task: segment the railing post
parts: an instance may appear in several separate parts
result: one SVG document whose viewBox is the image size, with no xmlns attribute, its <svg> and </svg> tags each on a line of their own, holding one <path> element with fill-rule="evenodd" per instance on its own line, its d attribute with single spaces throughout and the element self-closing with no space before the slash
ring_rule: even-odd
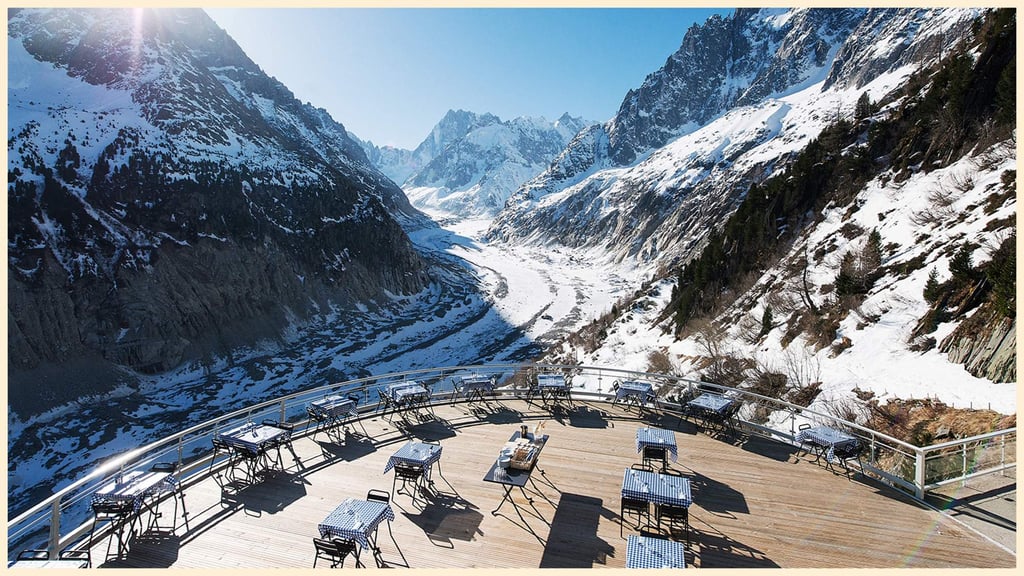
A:
<svg viewBox="0 0 1024 576">
<path fill-rule="evenodd" d="M 925 451 L 921 449 L 916 449 L 915 468 L 915 494 L 917 498 L 923 500 L 924 498 L 925 474 L 926 462 Z"/>
<path fill-rule="evenodd" d="M 47 548 L 47 555 L 49 560 L 57 560 L 59 556 L 60 526 L 60 515 L 61 501 L 58 497 L 51 505 L 51 518 L 49 536 L 49 540 Z"/>
<path fill-rule="evenodd" d="M 177 459 L 177 464 L 176 469 L 180 469 L 182 467 L 183 459 L 183 437 L 179 437 L 178 441 L 177 454 L 178 452 Z"/>
<path fill-rule="evenodd" d="M 966 486 L 967 466 L 967 445 L 965 442 L 962 446 L 962 463 L 961 482 L 961 486 Z"/>
<path fill-rule="evenodd" d="M 286 403 L 283 399 L 280 404 L 279 422 L 286 422 Z"/>
</svg>

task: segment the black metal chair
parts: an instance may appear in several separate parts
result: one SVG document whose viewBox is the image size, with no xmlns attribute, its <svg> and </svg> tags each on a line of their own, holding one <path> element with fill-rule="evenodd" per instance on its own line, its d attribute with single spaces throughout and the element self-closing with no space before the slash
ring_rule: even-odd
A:
<svg viewBox="0 0 1024 576">
<path fill-rule="evenodd" d="M 654 463 L 658 463 L 658 467 L 662 470 L 668 469 L 667 458 L 667 452 L 666 448 L 658 446 L 644 446 L 642 453 L 643 464 Z"/>
<path fill-rule="evenodd" d="M 118 542 L 117 553 L 114 557 L 119 557 L 127 551 L 128 540 L 123 533 L 126 526 L 130 528 L 134 520 L 135 512 L 135 503 L 131 500 L 123 501 L 100 501 L 92 503 L 94 518 L 90 532 L 88 550 L 93 547 L 97 526 L 102 522 L 108 522 L 110 536 L 104 560 L 111 558 L 110 550 L 115 534 Z"/>
<path fill-rule="evenodd" d="M 847 476 L 849 477 L 850 473 L 850 469 L 848 465 L 849 460 L 856 460 L 858 464 L 858 468 L 863 474 L 863 464 L 860 458 L 861 454 L 865 451 L 866 445 L 858 441 L 851 443 L 843 444 L 835 447 L 833 451 L 833 456 L 845 470 Z M 826 457 L 826 467 L 834 471 L 831 461 Z"/>
<path fill-rule="evenodd" d="M 264 419 L 261 424 L 267 426 L 277 428 L 286 432 L 276 440 L 269 448 L 274 448 L 277 452 L 277 463 L 284 469 L 283 461 L 280 453 L 282 447 L 286 447 L 294 453 L 291 437 L 294 431 L 295 424 L 284 421 L 279 421 L 272 419 Z"/>
<path fill-rule="evenodd" d="M 686 540 L 689 543 L 689 534 L 688 511 L 688 507 L 665 504 L 657 505 L 657 522 L 660 529 L 663 520 L 667 521 L 669 536 L 673 535 L 673 528 L 681 525 L 684 529 Z"/>
<path fill-rule="evenodd" d="M 818 451 L 818 445 L 808 438 L 804 438 L 799 445 L 800 450 L 797 456 L 803 456 L 808 454 L 812 450 L 815 452 L 817 461 Z M 813 428 L 812 425 L 808 423 L 803 423 L 798 426 L 798 436 L 800 432 Z M 810 447 L 810 450 L 807 448 Z"/>
<path fill-rule="evenodd" d="M 419 491 L 424 474 L 424 470 L 422 466 L 408 464 L 399 462 L 395 464 L 392 490 L 392 494 L 401 494 L 403 490 L 411 483 L 413 487 L 411 492 L 407 490 L 406 494 L 412 497 L 415 502 L 418 499 Z M 400 479 L 402 483 L 395 491 L 395 486 Z"/>
<path fill-rule="evenodd" d="M 331 539 L 313 538 L 316 554 L 314 561 L 313 568 L 316 568 L 317 560 L 322 558 L 331 561 L 331 568 L 344 568 L 345 559 L 352 554 L 356 561 L 356 567 L 364 567 L 359 558 L 359 553 L 358 545 L 355 541 L 341 538 Z"/>
<path fill-rule="evenodd" d="M 217 456 L 221 453 L 228 455 L 228 467 L 231 471 L 237 463 L 237 453 L 233 450 L 229 444 L 222 439 L 215 436 L 212 439 L 214 450 L 210 465 L 211 472 L 216 463 Z"/>
<path fill-rule="evenodd" d="M 637 523 L 634 529 L 639 529 L 642 525 L 641 520 L 646 519 L 648 525 L 650 522 L 650 503 L 644 500 L 623 497 L 620 501 L 620 538 L 623 534 L 623 527 L 627 514 L 635 515 L 637 518 Z"/>
<path fill-rule="evenodd" d="M 317 434 L 326 423 L 325 419 L 320 413 L 307 405 L 306 410 L 308 419 L 307 421 L 307 425 L 304 432 L 308 433 L 309 426 L 314 423 L 317 424 L 311 437 L 314 441 Z"/>
<path fill-rule="evenodd" d="M 178 468 L 177 462 L 160 462 L 152 465 L 148 471 L 155 472 L 166 473 L 172 475 L 176 473 Z M 178 492 L 177 496 L 172 495 L 172 500 L 174 500 L 174 511 L 172 518 L 177 518 L 178 498 L 179 496 L 184 504 L 184 494 L 181 490 L 181 486 L 180 482 L 175 482 L 176 490 Z M 155 527 L 159 529 L 162 528 L 157 524 L 158 519 L 162 517 L 163 513 L 159 511 L 159 507 L 154 507 L 149 527 L 151 528 Z M 175 527 L 172 522 L 171 530 L 173 531 Z M 154 497 L 159 498 L 159 494 Z M 187 524 L 187 516 L 186 518 L 186 526 Z"/>
<path fill-rule="evenodd" d="M 370 489 L 367 494 L 366 499 L 368 501 L 376 501 L 388 504 L 390 503 L 390 494 L 385 491 L 377 489 Z"/>
</svg>

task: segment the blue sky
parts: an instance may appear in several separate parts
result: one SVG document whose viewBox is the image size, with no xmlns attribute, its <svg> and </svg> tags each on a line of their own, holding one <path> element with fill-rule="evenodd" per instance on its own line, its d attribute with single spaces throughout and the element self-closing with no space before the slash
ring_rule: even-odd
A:
<svg viewBox="0 0 1024 576">
<path fill-rule="evenodd" d="M 265 72 L 283 82 L 299 99 L 325 109 L 359 138 L 410 149 L 418 145 L 449 109 L 490 112 L 506 120 L 520 116 L 542 116 L 552 121 L 564 112 L 603 122 L 614 115 L 628 90 L 637 87 L 679 47 L 686 30 L 694 23 L 702 23 L 713 13 L 730 14 L 728 9 L 667 8 L 663 9 L 599 8 L 395 9 L 319 8 L 205 9 Z"/>
</svg>

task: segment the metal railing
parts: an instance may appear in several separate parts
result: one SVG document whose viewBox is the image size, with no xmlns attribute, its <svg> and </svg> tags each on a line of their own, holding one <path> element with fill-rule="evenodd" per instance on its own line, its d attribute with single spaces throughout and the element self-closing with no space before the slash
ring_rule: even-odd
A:
<svg viewBox="0 0 1024 576">
<path fill-rule="evenodd" d="M 921 448 L 868 428 L 808 408 L 743 390 L 679 377 L 612 368 L 570 365 L 534 364 L 492 364 L 419 369 L 366 377 L 306 390 L 243 408 L 178 432 L 105 461 L 90 473 L 8 521 L 8 558 L 14 557 L 21 548 L 46 548 L 52 559 L 90 533 L 90 499 L 115 473 L 143 469 L 157 462 L 174 462 L 178 466 L 177 478 L 185 485 L 206 477 L 214 470 L 212 438 L 220 429 L 246 421 L 258 422 L 265 417 L 307 426 L 306 406 L 312 401 L 331 394 L 359 395 L 359 415 L 378 410 L 377 390 L 394 381 L 414 379 L 429 386 L 432 402 L 455 400 L 455 377 L 471 373 L 495 376 L 499 384 L 496 395 L 518 397 L 528 392 L 533 375 L 540 372 L 559 371 L 570 377 L 576 397 L 597 401 L 614 400 L 613 385 L 622 380 L 650 381 L 658 392 L 655 408 L 665 411 L 677 411 L 683 408 L 675 396 L 690 397 L 702 391 L 732 396 L 743 401 L 737 424 L 745 431 L 794 445 L 799 423 L 810 422 L 838 427 L 862 440 L 869 447 L 862 461 L 862 471 L 922 498 L 927 490 L 952 482 L 1013 468 L 1016 464 L 1016 428 Z"/>
</svg>

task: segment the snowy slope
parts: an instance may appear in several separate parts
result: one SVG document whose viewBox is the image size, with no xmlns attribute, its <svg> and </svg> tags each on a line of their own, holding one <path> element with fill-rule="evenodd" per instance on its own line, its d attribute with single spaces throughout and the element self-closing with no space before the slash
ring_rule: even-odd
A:
<svg viewBox="0 0 1024 576">
<path fill-rule="evenodd" d="M 846 208 L 826 209 L 823 221 L 803 236 L 777 266 L 764 272 L 756 284 L 740 297 L 735 307 L 722 313 L 719 318 L 730 328 L 722 348 L 740 357 L 752 358 L 782 373 L 794 368 L 803 369 L 822 382 L 822 392 L 811 407 L 827 414 L 829 407 L 853 398 L 854 389 L 874 392 L 883 402 L 888 399 L 933 398 L 957 408 L 990 408 L 1003 414 L 1016 414 L 1017 384 L 996 383 L 970 375 L 961 365 L 950 363 L 945 355 L 934 349 L 922 353 L 909 350 L 909 333 L 929 308 L 921 295 L 930 269 L 937 269 L 941 279 L 948 278 L 950 254 L 935 249 L 969 237 L 981 245 L 973 254 L 975 264 L 985 263 L 1007 232 L 988 229 L 989 224 L 1016 215 L 1015 198 L 986 215 L 985 200 L 999 185 L 1004 172 L 1017 168 L 1012 143 L 1005 142 L 928 174 L 918 174 L 898 185 L 884 179 L 874 180 L 853 202 L 859 208 L 851 218 L 845 218 Z M 801 341 L 782 347 L 783 326 L 777 326 L 761 341 L 749 343 L 750 328 L 759 326 L 766 298 L 761 295 L 787 276 L 787 264 L 830 244 L 851 223 L 880 232 L 883 245 L 894 244 L 883 264 L 892 265 L 924 258 L 924 265 L 902 280 L 889 275 L 876 283 L 859 309 L 842 322 L 836 339 L 849 338 L 852 345 L 834 357 L 828 347 L 816 352 Z M 590 354 L 578 349 L 576 355 L 583 364 L 620 366 L 627 369 L 647 370 L 647 354 L 654 349 L 669 352 L 680 373 L 697 379 L 699 373 L 698 360 L 708 354 L 696 335 L 679 341 L 654 322 L 667 303 L 673 283 L 666 281 L 658 285 L 657 297 L 645 297 L 654 305 L 634 307 L 613 325 L 602 348 Z M 929 191 L 961 181 L 965 174 L 973 175 L 973 185 L 952 207 L 960 219 L 928 229 L 928 240 L 920 241 L 921 229 L 912 223 L 913 216 L 927 208 Z M 814 263 L 809 272 L 813 295 L 836 278 L 841 251 Z M 1004 159 L 993 166 L 979 159 L 993 152 Z M 944 323 L 934 335 L 940 339 L 954 328 Z M 858 244 L 843 247 L 856 250 Z"/>
</svg>

